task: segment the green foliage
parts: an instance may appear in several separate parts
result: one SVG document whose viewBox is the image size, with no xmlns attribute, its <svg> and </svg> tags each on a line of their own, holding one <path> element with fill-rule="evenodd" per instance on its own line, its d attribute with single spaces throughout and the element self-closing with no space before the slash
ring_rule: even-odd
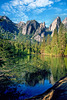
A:
<svg viewBox="0 0 67 100">
<path fill-rule="evenodd" d="M 49 34 L 48 33 L 46 44 L 46 46 L 51 44 L 51 38 Z"/>
<path fill-rule="evenodd" d="M 67 31 L 65 34 L 66 42 L 67 44 Z"/>
<path fill-rule="evenodd" d="M 33 33 L 30 35 L 22 35 L 21 31 L 19 31 L 18 36 L 16 32 L 14 34 L 6 31 L 7 32 L 3 31 L 5 30 L 0 27 L 0 52 L 1 56 L 4 55 L 4 57 L 13 56 L 22 56 L 34 53 L 39 53 L 40 52 L 39 49 L 40 51 L 39 47 L 40 48 L 37 42 L 36 42 L 32 39 L 31 38 L 33 34 Z"/>
<path fill-rule="evenodd" d="M 6 76 L 10 76 L 11 80 L 12 80 L 19 83 L 23 83 L 23 82 L 27 83 L 28 86 L 28 82 L 33 84 L 37 82 L 35 81 L 38 80 L 40 81 L 36 81 L 39 82 L 40 82 L 41 79 L 43 83 L 43 81 L 42 79 L 49 77 L 47 78 L 49 79 L 53 79 L 50 81 L 54 84 L 53 82 L 55 82 L 59 80 L 59 79 L 67 74 L 67 58 L 59 57 L 44 56 L 37 54 L 39 55 L 30 55 L 22 57 L 13 57 L 15 58 L 11 57 L 7 58 L 6 59 L 5 65 L 2 65 L 2 67 L 0 67 L 0 71 L 2 71 L 5 75 Z M 1 61 L 0 61 L 1 63 L 3 62 Z M 31 81 L 33 80 L 34 82 Z"/>
<path fill-rule="evenodd" d="M 0 38 L 3 39 L 13 39 L 15 37 L 14 34 L 8 31 L 5 31 L 1 26 L 0 29 Z"/>
<path fill-rule="evenodd" d="M 51 49 L 51 38 L 49 34 L 48 34 L 46 42 L 45 51 L 46 54 L 50 54 L 51 52 L 50 53 Z"/>
<path fill-rule="evenodd" d="M 65 55 L 66 57 L 67 53 L 67 46 L 66 48 L 67 40 L 67 31 L 62 23 L 61 24 L 59 28 L 59 29 L 58 33 L 56 28 L 55 27 L 54 33 L 51 41 L 51 38 L 48 34 L 47 38 L 46 43 L 43 43 L 42 41 L 41 48 L 41 53 L 44 53 L 48 55 L 59 56 L 64 56 Z M 45 46 L 45 44 L 46 44 L 46 45 Z M 43 47 L 43 45 L 44 45 L 44 46 Z"/>
<path fill-rule="evenodd" d="M 65 31 L 64 25 L 62 24 L 61 23 L 59 30 L 58 38 L 59 50 L 59 54 L 63 56 L 64 54 L 64 52 L 66 44 Z"/>
<path fill-rule="evenodd" d="M 27 55 L 37 53 L 43 53 L 48 55 L 52 55 L 56 56 L 54 55 L 59 56 L 57 55 L 63 56 L 65 55 L 66 57 L 67 53 L 66 55 L 67 49 L 66 45 L 67 43 L 67 30 L 65 29 L 63 24 L 61 22 L 60 28 L 59 26 L 59 30 L 57 33 L 57 29 L 54 30 L 54 34 L 52 38 L 51 37 L 48 33 L 48 35 L 46 38 L 44 35 L 43 40 L 43 42 L 41 43 L 36 42 L 33 38 L 34 30 L 33 33 L 30 35 L 23 35 L 21 29 L 18 34 L 16 32 L 14 33 L 7 32 L 7 30 L 5 33 L 4 28 L 3 30 L 0 26 L 0 42 L 1 40 L 0 45 L 0 50 L 2 54 L 0 55 L 5 55 L 9 56 L 13 55 L 12 56 L 16 55 L 20 56 L 23 55 Z"/>
<path fill-rule="evenodd" d="M 41 53 L 45 53 L 45 35 L 43 38 L 43 42 L 41 44 Z"/>
<path fill-rule="evenodd" d="M 67 43 L 66 46 L 65 50 L 64 55 L 67 56 Z"/>
<path fill-rule="evenodd" d="M 54 34 L 52 38 L 51 45 L 51 51 L 52 55 L 57 55 L 58 53 L 58 36 L 57 29 L 55 29 L 54 32 Z"/>
</svg>

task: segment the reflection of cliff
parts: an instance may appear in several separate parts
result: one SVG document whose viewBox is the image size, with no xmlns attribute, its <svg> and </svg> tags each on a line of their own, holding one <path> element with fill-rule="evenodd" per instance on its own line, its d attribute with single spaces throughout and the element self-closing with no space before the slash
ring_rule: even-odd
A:
<svg viewBox="0 0 67 100">
<path fill-rule="evenodd" d="M 52 74 L 50 77 L 50 83 L 53 85 L 55 82 Z"/>
<path fill-rule="evenodd" d="M 48 79 L 48 75 L 50 78 L 50 72 L 49 72 L 45 70 L 41 70 L 39 71 L 38 71 L 34 73 L 27 73 L 25 76 L 25 80 L 28 85 L 33 86 L 37 84 L 38 83 L 42 83 L 43 84 L 45 79 Z"/>
<path fill-rule="evenodd" d="M 55 82 L 58 80 L 62 77 L 66 75 L 67 73 L 67 58 L 59 57 L 55 57 L 47 56 L 43 56 L 41 55 L 40 57 L 42 61 L 46 61 L 48 65 L 49 67 L 50 65 L 50 69 L 52 73 L 51 79 L 50 79 L 52 84 L 53 84 L 55 80 Z"/>
</svg>

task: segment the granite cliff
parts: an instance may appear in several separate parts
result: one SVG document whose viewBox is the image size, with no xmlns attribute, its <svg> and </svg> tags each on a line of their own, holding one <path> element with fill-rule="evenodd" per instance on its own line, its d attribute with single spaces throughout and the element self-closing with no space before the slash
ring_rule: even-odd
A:
<svg viewBox="0 0 67 100">
<path fill-rule="evenodd" d="M 33 35 L 32 38 L 39 42 L 41 41 L 45 33 L 46 28 L 45 23 L 46 22 L 42 23 L 38 23 L 37 21 L 33 20 L 29 21 L 28 21 L 25 23 L 21 22 L 17 25 L 21 27 L 18 28 L 21 29 L 22 34 L 25 35 Z"/>
<path fill-rule="evenodd" d="M 52 36 L 53 36 L 55 28 L 57 28 L 57 32 L 61 23 L 61 18 L 59 17 L 57 17 L 52 23 L 49 27 L 49 30 L 52 31 L 51 37 Z"/>
<path fill-rule="evenodd" d="M 19 33 L 20 30 L 22 34 L 25 35 L 32 35 L 32 36 L 31 40 L 33 38 L 35 40 L 39 42 L 43 40 L 44 34 L 46 37 L 49 33 L 52 37 L 54 33 L 54 30 L 56 27 L 58 32 L 59 28 L 59 27 L 61 23 L 61 19 L 62 18 L 58 17 L 53 21 L 49 27 L 49 28 L 46 27 L 45 22 L 43 23 L 39 23 L 35 20 L 27 21 L 26 23 L 22 22 L 21 22 L 17 24 L 13 23 L 8 17 L 4 16 L 0 16 L 0 25 L 5 31 L 9 31 L 9 32 L 13 33 L 17 32 L 15 33 Z M 62 22 L 67 29 L 67 18 L 65 18 Z"/>
<path fill-rule="evenodd" d="M 38 27 L 40 27 L 40 25 L 37 21 L 33 20 L 29 21 L 27 21 L 26 24 L 25 24 L 21 27 L 22 29 L 22 34 L 24 35 L 28 34 L 26 35 L 34 34 Z"/>
<path fill-rule="evenodd" d="M 62 22 L 64 25 L 67 30 L 67 16 Z"/>
</svg>

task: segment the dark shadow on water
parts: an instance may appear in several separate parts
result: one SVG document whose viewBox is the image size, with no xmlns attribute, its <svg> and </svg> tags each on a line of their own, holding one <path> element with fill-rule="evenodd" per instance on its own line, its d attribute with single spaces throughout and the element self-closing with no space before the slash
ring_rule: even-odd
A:
<svg viewBox="0 0 67 100">
<path fill-rule="evenodd" d="M 31 86 L 35 86 L 38 82 L 39 84 L 39 81 L 43 80 L 48 79 L 47 77 L 51 75 L 51 73 L 46 71 L 47 70 L 40 70 L 34 73 L 28 73 L 30 72 L 26 73 L 25 78 L 27 84 Z"/>
<path fill-rule="evenodd" d="M 39 71 L 35 73 L 26 73 L 25 77 L 26 83 L 27 84 L 19 84 L 15 82 L 12 82 L 10 78 L 11 76 L 0 75 L 0 100 L 24 100 L 25 98 L 29 98 L 42 93 L 46 90 L 52 86 L 49 82 L 47 78 L 48 76 L 47 72 L 44 70 L 43 71 Z"/>
</svg>

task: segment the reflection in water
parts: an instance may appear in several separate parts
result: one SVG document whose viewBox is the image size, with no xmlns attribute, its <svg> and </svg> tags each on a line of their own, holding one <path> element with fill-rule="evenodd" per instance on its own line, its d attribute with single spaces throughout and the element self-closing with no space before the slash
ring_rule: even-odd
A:
<svg viewBox="0 0 67 100">
<path fill-rule="evenodd" d="M 15 99 L 22 100 L 20 99 L 24 100 L 25 98 L 29 98 L 34 96 L 37 95 L 41 94 L 47 90 L 49 88 L 57 81 L 62 77 L 66 75 L 67 73 L 67 58 L 54 57 L 44 56 L 38 55 L 34 56 L 36 55 L 30 55 L 32 56 L 28 56 L 23 58 L 9 58 L 11 59 L 6 58 L 5 66 L 1 64 L 2 67 L 0 67 L 0 73 L 5 75 L 6 77 L 7 75 L 10 80 L 10 82 L 9 82 L 6 80 L 7 81 L 3 81 L 2 77 L 1 76 L 0 83 L 1 83 L 0 86 L 0 90 L 4 90 L 2 91 L 0 91 L 1 95 L 0 96 L 0 100 L 2 97 L 2 100 L 3 100 L 3 97 L 7 98 L 7 100 L 11 100 Z M 5 87 L 5 88 L 2 88 L 2 86 Z M 4 82 L 5 82 L 4 86 L 3 83 Z M 5 86 L 6 83 L 6 87 Z M 13 94 L 13 98 L 12 96 Z"/>
<path fill-rule="evenodd" d="M 45 70 L 40 70 L 34 73 L 28 73 L 30 72 L 26 73 L 25 78 L 26 81 L 28 85 L 33 86 L 34 86 L 38 83 L 42 83 L 43 85 L 45 78 L 48 79 L 48 75 L 50 78 L 50 72 L 48 72 Z"/>
</svg>

